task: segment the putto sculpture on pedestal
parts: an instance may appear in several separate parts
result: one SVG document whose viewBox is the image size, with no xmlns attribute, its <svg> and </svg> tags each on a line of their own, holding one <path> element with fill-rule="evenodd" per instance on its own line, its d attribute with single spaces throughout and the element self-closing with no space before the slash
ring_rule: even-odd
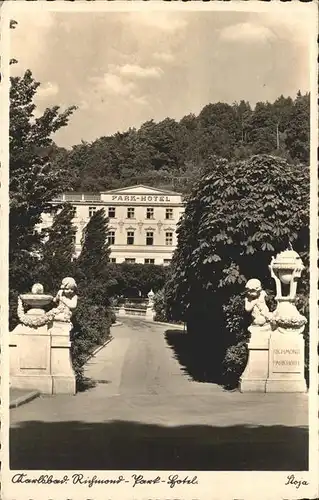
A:
<svg viewBox="0 0 319 500">
<path fill-rule="evenodd" d="M 260 280 L 256 279 L 250 279 L 247 283 L 245 287 L 246 294 L 245 303 L 245 310 L 251 313 L 253 319 L 252 326 L 257 326 L 261 327 L 264 326 L 269 327 L 272 316 L 266 303 L 266 292 L 262 288 Z"/>
<path fill-rule="evenodd" d="M 54 315 L 55 320 L 70 322 L 74 310 L 76 309 L 77 305 L 78 298 L 76 294 L 77 287 L 76 283 L 74 279 L 70 277 L 65 277 L 62 281 L 60 288 L 56 296 L 53 300 L 54 302 L 58 303 L 57 308 L 51 310 L 50 313 Z"/>
<path fill-rule="evenodd" d="M 246 285 L 245 310 L 251 313 L 252 323 L 248 329 L 251 335 L 248 345 L 249 356 L 246 368 L 241 378 L 241 392 L 251 391 L 262 392 L 306 392 L 306 386 L 304 375 L 304 340 L 302 335 L 307 321 L 305 317 L 300 314 L 295 305 L 297 290 L 297 282 L 304 267 L 299 255 L 290 248 L 278 254 L 276 258 L 272 258 L 269 268 L 276 285 L 276 298 L 277 305 L 274 311 L 270 312 L 266 302 L 266 293 L 262 288 L 261 282 L 257 279 L 250 279 Z"/>
<path fill-rule="evenodd" d="M 31 327 L 39 327 L 48 324 L 54 320 L 68 322 L 70 321 L 74 310 L 76 309 L 77 303 L 77 297 L 76 292 L 77 286 L 75 281 L 72 277 L 65 277 L 62 281 L 60 288 L 55 298 L 50 295 L 44 293 L 43 285 L 39 283 L 34 284 L 30 294 L 23 294 L 18 297 L 18 307 L 17 311 L 19 320 L 23 325 Z M 44 306 L 52 302 L 52 301 L 58 304 L 56 308 L 54 308 L 47 312 L 43 311 Z M 22 303 L 32 306 L 37 306 L 31 308 L 26 314 Z"/>
<path fill-rule="evenodd" d="M 71 342 L 70 335 L 72 328 L 71 317 L 77 306 L 78 298 L 76 292 L 77 288 L 75 280 L 70 277 L 65 277 L 62 282 L 59 290 L 54 299 L 51 294 L 45 294 L 42 284 L 38 283 L 34 284 L 30 293 L 20 295 L 18 299 L 18 317 L 20 322 L 10 335 L 10 369 L 12 387 L 35 389 L 47 394 L 75 394 L 75 376 L 70 355 Z M 57 306 L 46 312 L 44 308 L 53 302 Z M 26 312 L 24 306 L 28 306 L 30 310 Z"/>
</svg>

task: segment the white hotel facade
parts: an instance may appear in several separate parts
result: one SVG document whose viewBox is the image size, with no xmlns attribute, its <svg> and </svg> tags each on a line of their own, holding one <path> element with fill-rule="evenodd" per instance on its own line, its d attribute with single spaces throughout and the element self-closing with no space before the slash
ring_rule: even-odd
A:
<svg viewBox="0 0 319 500">
<path fill-rule="evenodd" d="M 109 219 L 109 242 L 111 250 L 110 261 L 118 264 L 123 262 L 164 265 L 169 265 L 177 244 L 176 231 L 177 224 L 184 210 L 182 194 L 174 192 L 141 185 L 137 185 L 104 192 L 91 194 L 85 193 L 66 193 L 51 201 L 53 205 L 68 201 L 74 208 L 74 218 L 73 222 L 77 229 L 76 238 L 76 254 L 80 253 L 83 230 L 93 213 L 101 208 L 105 209 L 106 215 Z M 47 227 L 52 224 L 53 216 L 49 214 L 44 214 L 42 227 Z"/>
</svg>

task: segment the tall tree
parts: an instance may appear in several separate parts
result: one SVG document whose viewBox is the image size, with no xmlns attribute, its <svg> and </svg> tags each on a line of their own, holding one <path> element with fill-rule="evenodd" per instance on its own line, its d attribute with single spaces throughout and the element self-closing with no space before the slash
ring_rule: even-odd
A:
<svg viewBox="0 0 319 500">
<path fill-rule="evenodd" d="M 299 92 L 293 104 L 289 121 L 286 131 L 286 137 L 285 142 L 292 158 L 306 164 L 309 162 L 310 148 L 310 94 L 303 95 Z"/>
<path fill-rule="evenodd" d="M 307 266 L 309 247 L 309 170 L 298 164 L 289 163 L 284 159 L 268 155 L 258 155 L 243 161 L 229 161 L 215 157 L 210 175 L 205 175 L 195 184 L 187 201 L 184 214 L 178 229 L 178 245 L 173 257 L 171 268 L 172 274 L 165 286 L 169 318 L 187 321 L 189 335 L 197 340 L 191 343 L 191 358 L 199 345 L 195 364 L 206 378 L 205 372 L 210 373 L 211 381 L 217 374 L 213 371 L 225 360 L 225 366 L 237 376 L 244 365 L 245 347 L 243 343 L 247 338 L 247 329 L 244 324 L 243 295 L 246 279 L 258 277 L 266 289 L 274 290 L 268 267 L 272 256 L 284 249 L 291 243 Z M 309 273 L 304 271 L 299 292 L 302 296 L 302 313 L 307 315 Z M 224 358 L 227 347 L 228 357 Z"/>
<path fill-rule="evenodd" d="M 10 144 L 10 180 L 9 184 L 10 204 L 10 255 L 14 257 L 19 252 L 36 250 L 40 240 L 36 225 L 41 222 L 41 214 L 52 210 L 50 202 L 63 188 L 61 181 L 63 172 L 62 168 L 53 170 L 50 157 L 53 147 L 53 142 L 51 135 L 62 127 L 67 125 L 70 116 L 75 108 L 71 107 L 60 114 L 58 106 L 47 108 L 42 116 L 35 118 L 34 113 L 36 107 L 33 101 L 40 83 L 34 80 L 31 71 L 27 70 L 22 77 L 11 77 L 10 100 L 10 128 L 9 132 Z"/>
<path fill-rule="evenodd" d="M 290 120 L 293 105 L 293 101 L 290 97 L 286 98 L 282 95 L 272 104 L 273 110 L 273 114 L 275 119 L 276 125 L 276 149 L 279 150 L 283 149 L 286 146 L 284 141 L 286 134 L 286 130 Z"/>
<path fill-rule="evenodd" d="M 36 118 L 34 114 L 36 107 L 33 101 L 40 83 L 34 80 L 31 71 L 27 70 L 23 76 L 11 77 L 10 96 L 10 116 L 9 135 L 10 145 L 9 184 L 10 209 L 9 218 L 9 277 L 10 303 L 13 307 L 9 313 L 14 325 L 15 317 L 14 311 L 17 293 L 27 289 L 33 282 L 33 272 L 41 242 L 41 236 L 37 230 L 37 226 L 41 221 L 41 214 L 51 210 L 50 200 L 63 190 L 62 173 L 62 168 L 52 169 L 51 153 L 54 145 L 51 135 L 62 127 L 66 126 L 71 115 L 75 108 L 71 107 L 60 113 L 58 106 L 46 109 L 41 117 Z"/>
<path fill-rule="evenodd" d="M 110 279 L 109 264 L 109 257 L 110 251 L 108 241 L 108 220 L 105 214 L 105 210 L 102 208 L 93 215 L 84 229 L 82 241 L 82 249 L 80 255 L 77 260 L 76 264 L 80 286 L 83 295 L 97 304 L 109 305 L 109 287 L 115 283 Z"/>
<path fill-rule="evenodd" d="M 237 141 L 239 142 L 240 146 L 244 146 L 248 141 L 249 134 L 250 128 L 250 123 L 251 117 L 253 112 L 249 103 L 241 99 L 240 103 L 234 103 L 232 106 L 236 117 L 237 127 Z"/>
<path fill-rule="evenodd" d="M 249 135 L 249 144 L 251 145 L 253 153 L 259 154 L 266 153 L 270 153 L 276 149 L 277 133 L 277 121 L 274 115 L 272 105 L 268 102 L 258 102 L 255 107 L 254 112 L 250 117 L 249 128 L 250 128 Z"/>
<path fill-rule="evenodd" d="M 73 274 L 73 262 L 75 251 L 75 242 L 76 228 L 72 222 L 74 214 L 71 204 L 65 204 L 61 211 L 54 216 L 53 222 L 51 227 L 44 231 L 48 237 L 43 245 L 41 263 L 39 267 L 40 271 L 44 278 L 49 291 L 55 290 L 63 278 Z"/>
<path fill-rule="evenodd" d="M 110 278 L 109 268 L 108 224 L 103 208 L 93 215 L 84 230 L 83 234 L 81 254 L 74 264 L 74 274 L 78 287 L 78 306 L 72 319 L 73 325 L 71 354 L 78 381 L 83 381 L 83 367 L 89 353 L 108 338 L 110 334 L 111 313 L 109 288 L 114 284 Z"/>
</svg>

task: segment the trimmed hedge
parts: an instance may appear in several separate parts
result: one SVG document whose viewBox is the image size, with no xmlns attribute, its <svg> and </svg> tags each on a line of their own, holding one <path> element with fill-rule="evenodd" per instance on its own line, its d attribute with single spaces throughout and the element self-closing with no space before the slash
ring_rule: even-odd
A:
<svg viewBox="0 0 319 500">
<path fill-rule="evenodd" d="M 112 323 L 112 315 L 114 317 L 114 313 L 109 308 L 99 305 L 95 305 L 85 300 L 80 297 L 77 308 L 72 318 L 73 328 L 71 334 L 71 357 L 76 376 L 77 384 L 80 390 L 83 386 L 85 381 L 84 376 L 84 366 L 88 358 L 96 348 L 111 338 L 110 328 Z"/>
</svg>

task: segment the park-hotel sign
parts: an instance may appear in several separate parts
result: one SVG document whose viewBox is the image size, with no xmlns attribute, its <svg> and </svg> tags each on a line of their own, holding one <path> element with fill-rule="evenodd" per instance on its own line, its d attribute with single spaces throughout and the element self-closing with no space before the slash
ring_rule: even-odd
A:
<svg viewBox="0 0 319 500">
<path fill-rule="evenodd" d="M 112 201 L 119 202 L 148 202 L 152 203 L 156 202 L 161 203 L 166 202 L 170 202 L 171 200 L 170 196 L 154 195 L 112 195 L 111 197 Z"/>
</svg>

